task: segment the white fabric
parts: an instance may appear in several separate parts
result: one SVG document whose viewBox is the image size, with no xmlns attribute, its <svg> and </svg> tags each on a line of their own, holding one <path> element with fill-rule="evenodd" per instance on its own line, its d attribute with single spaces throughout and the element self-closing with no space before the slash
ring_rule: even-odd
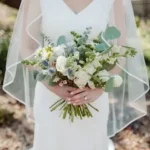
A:
<svg viewBox="0 0 150 150">
<path fill-rule="evenodd" d="M 125 45 L 135 47 L 138 53 L 135 58 L 129 58 L 125 60 L 125 65 L 118 64 L 119 71 L 124 81 L 121 87 L 114 89 L 114 91 L 109 94 L 109 107 L 110 112 L 108 124 L 108 136 L 112 136 L 137 119 L 145 115 L 146 115 L 146 101 L 145 94 L 149 88 L 147 72 L 142 50 L 139 39 L 136 33 L 136 28 L 134 16 L 132 7 L 131 0 L 116 0 L 123 3 L 114 3 L 113 4 L 114 0 L 95 0 L 86 8 L 81 12 L 77 14 L 73 13 L 62 0 L 22 0 L 11 41 L 8 54 L 5 78 L 4 83 L 3 89 L 9 94 L 15 98 L 26 106 L 27 116 L 28 118 L 35 119 L 33 114 L 37 114 L 33 110 L 33 106 L 38 106 L 34 100 L 37 101 L 37 95 L 46 94 L 34 91 L 37 89 L 36 82 L 33 78 L 33 74 L 25 67 L 21 63 L 21 61 L 32 56 L 38 47 L 43 45 L 43 40 L 41 35 L 41 31 L 55 41 L 59 35 L 66 35 L 69 42 L 70 38 L 69 34 L 70 30 L 74 30 L 77 32 L 83 32 L 87 26 L 93 27 L 91 37 L 97 36 L 98 33 L 105 30 L 107 24 L 113 25 L 119 27 L 119 28 L 123 34 L 122 39 L 120 43 Z M 97 128 L 97 132 L 101 133 L 101 128 Z M 45 107 L 40 107 L 40 113 Z M 99 121 L 102 119 L 99 113 Z M 53 120 L 49 120 L 52 124 L 53 126 Z M 120 17 L 116 17 L 117 14 L 122 16 Z M 123 25 L 121 24 L 117 24 L 124 21 Z M 119 39 L 116 43 L 120 44 Z M 120 21 L 119 23 L 118 18 L 121 18 Z M 119 11 L 123 9 L 125 11 Z M 53 100 L 56 97 L 52 97 Z M 118 10 L 118 12 L 114 10 Z"/>
<path fill-rule="evenodd" d="M 99 109 L 99 112 L 92 111 L 94 117 L 89 119 L 88 118 L 81 121 L 82 120 L 75 120 L 74 123 L 70 123 L 68 119 L 64 120 L 62 118 L 58 117 L 60 115 L 60 111 L 58 110 L 52 113 L 50 113 L 49 106 L 53 104 L 58 98 L 58 97 L 49 91 L 42 83 L 38 82 L 36 87 L 35 96 L 35 103 L 34 107 L 35 111 L 35 128 L 34 145 L 33 150 L 78 150 L 108 150 L 107 124 L 109 108 L 108 95 L 107 93 L 104 93 L 97 101 L 92 104 Z"/>
<path fill-rule="evenodd" d="M 59 110 L 51 114 L 48 107 L 53 104 L 59 97 L 47 90 L 45 86 L 41 83 L 37 83 L 35 94 L 35 103 L 34 108 L 36 125 L 35 123 L 35 129 L 34 150 L 48 149 L 57 150 L 107 150 L 108 148 L 107 125 L 109 108 L 108 95 L 107 93 L 104 93 L 97 101 L 92 104 L 101 111 L 99 113 L 92 111 L 94 117 L 90 119 L 79 120 L 75 120 L 74 123 L 70 123 L 68 117 L 66 121 L 59 117 L 60 112 Z M 44 15 L 42 17 L 42 32 L 49 37 L 55 41 L 60 35 L 64 35 L 68 37 L 68 42 L 70 38 L 69 33 L 71 31 L 76 31 L 80 33 L 84 31 L 86 27 L 90 26 L 93 28 L 92 32 L 91 37 L 95 37 L 99 31 L 101 31 L 105 29 L 109 15 L 108 16 L 110 8 L 106 9 L 104 14 L 104 10 L 101 9 L 105 7 L 100 8 L 99 6 L 100 1 L 98 0 L 93 1 L 88 7 L 77 15 L 72 12 L 68 7 L 62 0 L 56 1 L 50 1 L 46 0 L 42 3 L 42 10 L 44 11 Z M 101 13 L 96 13 L 100 9 Z M 103 23 L 98 20 L 103 19 Z M 56 8 L 59 10 L 57 12 Z M 95 11 L 91 10 L 95 9 Z"/>
</svg>

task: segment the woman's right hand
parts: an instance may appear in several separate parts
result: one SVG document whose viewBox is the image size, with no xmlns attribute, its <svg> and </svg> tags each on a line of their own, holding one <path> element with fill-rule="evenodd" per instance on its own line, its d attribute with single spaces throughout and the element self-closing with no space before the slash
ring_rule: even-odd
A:
<svg viewBox="0 0 150 150">
<path fill-rule="evenodd" d="M 70 95 L 71 97 L 70 93 L 74 91 L 76 88 L 71 87 L 66 85 L 62 86 L 62 87 L 58 85 L 53 86 L 49 86 L 47 83 L 43 82 L 46 87 L 51 91 L 60 97 L 69 102 L 70 100 Z"/>
</svg>

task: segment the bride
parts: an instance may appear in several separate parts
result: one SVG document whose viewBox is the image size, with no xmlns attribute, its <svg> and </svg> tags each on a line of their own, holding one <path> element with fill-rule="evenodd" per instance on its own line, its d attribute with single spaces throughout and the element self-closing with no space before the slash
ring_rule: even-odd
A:
<svg viewBox="0 0 150 150">
<path fill-rule="evenodd" d="M 136 28 L 133 11 L 130 0 L 22 0 L 20 8 L 11 41 L 7 61 L 6 72 L 3 89 L 8 93 L 26 106 L 27 117 L 35 121 L 35 130 L 33 150 L 108 150 L 108 138 L 113 136 L 132 122 L 146 114 L 146 105 L 145 94 L 149 89 L 147 73 L 139 39 L 136 33 Z M 138 53 L 135 58 L 129 58 L 125 60 L 120 60 L 118 67 L 111 71 L 114 73 L 120 73 L 124 82 L 122 86 L 110 93 L 107 93 L 100 89 L 91 90 L 86 88 L 81 90 L 66 86 L 62 87 L 58 86 L 51 87 L 42 82 L 35 82 L 31 66 L 23 67 L 21 61 L 32 56 L 37 48 L 45 44 L 50 40 L 56 41 L 60 35 L 65 35 L 70 40 L 69 31 L 75 31 L 81 33 L 85 30 L 86 27 L 92 27 L 91 39 L 92 38 L 96 37 L 98 33 L 105 30 L 108 24 L 115 26 L 121 31 L 121 37 L 113 42 L 119 45 L 123 45 L 135 47 Z M 68 120 L 62 120 L 59 116 L 59 110 L 51 113 L 48 107 L 60 98 L 59 97 L 63 98 L 67 101 L 76 105 L 80 105 L 84 103 L 92 103 L 99 109 L 99 113 L 92 111 L 94 117 L 90 119 L 78 120 L 71 124 Z"/>
</svg>

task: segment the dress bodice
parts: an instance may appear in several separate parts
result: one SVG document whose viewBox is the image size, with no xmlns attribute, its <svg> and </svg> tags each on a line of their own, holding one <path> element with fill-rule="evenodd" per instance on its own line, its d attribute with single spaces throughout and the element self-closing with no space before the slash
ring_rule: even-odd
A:
<svg viewBox="0 0 150 150">
<path fill-rule="evenodd" d="M 97 36 L 101 31 L 105 30 L 106 26 L 107 25 L 109 21 L 110 12 L 114 0 L 94 0 L 83 10 L 80 13 L 76 14 L 67 6 L 63 0 L 41 0 L 42 20 L 42 32 L 53 40 L 55 41 L 61 35 L 65 35 L 68 39 L 69 41 L 70 35 L 70 31 L 75 31 L 79 33 L 83 33 L 84 30 L 85 32 L 86 27 L 92 27 L 92 32 L 90 36 L 93 37 Z"/>
</svg>

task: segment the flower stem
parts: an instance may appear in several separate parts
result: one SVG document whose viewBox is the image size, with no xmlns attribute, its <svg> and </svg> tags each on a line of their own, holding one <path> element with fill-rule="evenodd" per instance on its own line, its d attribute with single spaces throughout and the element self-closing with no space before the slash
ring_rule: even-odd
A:
<svg viewBox="0 0 150 150">
<path fill-rule="evenodd" d="M 96 111 L 99 112 L 99 110 L 90 104 L 87 104 Z"/>
<path fill-rule="evenodd" d="M 52 109 L 51 107 L 51 112 L 52 112 L 58 108 L 60 106 L 66 102 L 64 101 L 60 101 L 60 103 L 57 103 Z"/>
</svg>

